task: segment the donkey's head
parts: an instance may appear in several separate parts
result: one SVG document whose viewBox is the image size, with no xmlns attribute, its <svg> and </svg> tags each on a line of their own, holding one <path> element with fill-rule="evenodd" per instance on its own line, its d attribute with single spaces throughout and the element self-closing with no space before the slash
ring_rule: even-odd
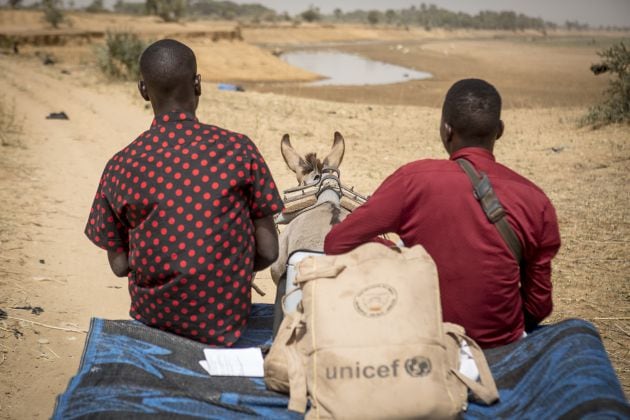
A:
<svg viewBox="0 0 630 420">
<path fill-rule="evenodd" d="M 344 137 L 338 132 L 335 132 L 333 144 L 331 150 L 328 155 L 324 158 L 323 162 L 317 157 L 315 153 L 308 153 L 303 157 L 295 151 L 291 145 L 289 135 L 285 134 L 281 141 L 281 152 L 287 165 L 296 175 L 299 186 L 307 185 L 318 182 L 324 169 L 337 169 L 341 163 L 344 155 L 345 147 Z"/>
</svg>

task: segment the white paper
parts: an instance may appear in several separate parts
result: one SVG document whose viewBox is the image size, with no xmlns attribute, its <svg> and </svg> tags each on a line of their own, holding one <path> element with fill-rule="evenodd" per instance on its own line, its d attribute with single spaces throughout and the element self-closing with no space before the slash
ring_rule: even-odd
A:
<svg viewBox="0 0 630 420">
<path fill-rule="evenodd" d="M 200 365 L 212 376 L 231 376 L 264 377 L 262 351 L 258 348 L 246 348 L 244 349 L 204 349 L 205 361 L 200 361 Z"/>
<path fill-rule="evenodd" d="M 471 351 L 469 346 L 466 342 L 462 340 L 460 344 L 460 362 L 459 371 L 466 376 L 475 381 L 479 381 L 479 372 Z"/>
<path fill-rule="evenodd" d="M 199 363 L 204 370 L 209 374 L 211 374 L 210 371 L 210 367 L 209 369 L 208 362 L 205 360 L 200 360 Z"/>
</svg>

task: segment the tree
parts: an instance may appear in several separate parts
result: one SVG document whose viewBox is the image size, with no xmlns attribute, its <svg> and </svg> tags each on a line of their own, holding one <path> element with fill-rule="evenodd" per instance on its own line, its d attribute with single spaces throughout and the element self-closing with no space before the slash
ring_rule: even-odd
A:
<svg viewBox="0 0 630 420">
<path fill-rule="evenodd" d="M 145 6 L 146 8 L 147 14 L 157 15 L 166 22 L 175 22 L 180 20 L 185 14 L 187 6 L 187 0 L 146 0 Z"/>
<path fill-rule="evenodd" d="M 133 14 L 137 15 L 141 15 L 146 13 L 146 6 L 141 3 L 126 2 L 122 0 L 117 0 L 113 7 L 115 12 L 120 13 Z"/>
<path fill-rule="evenodd" d="M 340 21 L 343 15 L 343 11 L 339 8 L 335 8 L 333 12 L 334 16 L 337 21 Z"/>
<path fill-rule="evenodd" d="M 385 13 L 385 17 L 386 21 L 388 24 L 392 24 L 395 21 L 396 17 L 396 13 L 394 10 L 390 9 L 388 9 Z"/>
<path fill-rule="evenodd" d="M 583 125 L 590 125 L 595 128 L 612 123 L 630 123 L 630 51 L 623 42 L 621 42 L 597 53 L 603 59 L 601 63 L 595 64 L 591 66 L 591 70 L 596 75 L 608 72 L 613 75 L 607 88 L 604 93 L 605 98 L 603 102 L 591 108 L 588 113 L 581 121 Z"/>
<path fill-rule="evenodd" d="M 87 7 L 86 6 L 86 11 L 92 13 L 100 13 L 104 11 L 105 11 L 104 4 L 103 0 L 93 0 L 91 4 Z"/>
<path fill-rule="evenodd" d="M 10 7 L 15 9 L 20 7 L 23 1 L 21 0 L 9 0 L 8 3 Z"/>
<path fill-rule="evenodd" d="M 312 22 L 321 20 L 321 18 L 320 9 L 312 6 L 311 5 L 308 9 L 300 14 L 300 15 L 304 21 L 308 22 Z"/>
<path fill-rule="evenodd" d="M 368 22 L 372 25 L 376 25 L 379 21 L 380 17 L 380 13 L 376 10 L 372 10 L 368 12 L 367 18 Z"/>
<path fill-rule="evenodd" d="M 61 6 L 61 0 L 42 0 L 42 3 L 41 3 L 44 14 L 44 20 L 53 26 L 53 28 L 58 28 L 60 23 L 64 21 L 64 16 L 60 8 Z"/>
</svg>

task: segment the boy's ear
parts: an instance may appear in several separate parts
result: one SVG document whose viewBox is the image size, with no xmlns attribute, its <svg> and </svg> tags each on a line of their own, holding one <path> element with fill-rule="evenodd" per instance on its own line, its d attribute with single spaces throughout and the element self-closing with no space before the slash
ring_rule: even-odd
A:
<svg viewBox="0 0 630 420">
<path fill-rule="evenodd" d="M 499 125 L 496 137 L 496 140 L 500 139 L 502 136 L 504 132 L 504 122 L 501 120 L 499 120 Z"/>
<path fill-rule="evenodd" d="M 453 133 L 452 127 L 448 123 L 444 122 L 442 122 L 440 129 L 440 135 L 444 144 L 450 143 Z"/>
<path fill-rule="evenodd" d="M 138 89 L 140 94 L 145 101 L 150 101 L 150 100 L 146 86 L 145 82 L 141 80 L 138 83 Z"/>
<path fill-rule="evenodd" d="M 197 74 L 194 79 L 194 91 L 196 96 L 201 96 L 201 78 L 200 74 Z"/>
</svg>

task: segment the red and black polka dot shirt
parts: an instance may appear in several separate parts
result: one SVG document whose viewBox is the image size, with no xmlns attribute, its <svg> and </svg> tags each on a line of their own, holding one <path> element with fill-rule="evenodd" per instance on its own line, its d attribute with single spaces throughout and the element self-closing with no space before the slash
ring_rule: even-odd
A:
<svg viewBox="0 0 630 420">
<path fill-rule="evenodd" d="M 98 246 L 109 251 L 128 252 L 130 269 L 129 288 L 131 299 L 130 316 L 146 324 L 213 345 L 231 346 L 237 341 L 246 325 L 251 303 L 251 285 L 255 252 L 253 220 L 281 211 L 282 203 L 271 174 L 263 158 L 252 141 L 244 135 L 201 123 L 189 113 L 172 112 L 155 117 L 150 128 L 108 162 L 101 179 L 85 231 L 89 239 Z"/>
</svg>

